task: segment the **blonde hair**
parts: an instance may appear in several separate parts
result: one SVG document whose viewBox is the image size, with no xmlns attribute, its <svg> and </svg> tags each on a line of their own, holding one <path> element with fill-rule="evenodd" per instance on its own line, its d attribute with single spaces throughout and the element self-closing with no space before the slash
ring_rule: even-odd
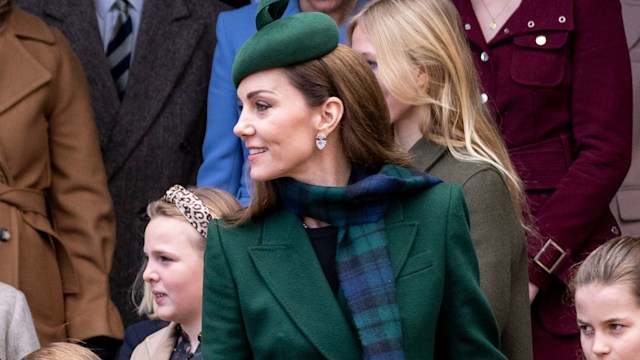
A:
<svg viewBox="0 0 640 360">
<path fill-rule="evenodd" d="M 587 285 L 610 285 L 623 284 L 628 285 L 638 304 L 640 305 L 640 237 L 628 236 L 622 236 L 610 240 L 593 251 L 589 255 L 579 266 L 576 271 L 569 284 L 569 289 L 575 298 L 576 290 Z"/>
<path fill-rule="evenodd" d="M 349 163 L 369 172 L 376 172 L 387 163 L 410 167 L 410 158 L 396 147 L 389 118 L 389 113 L 382 92 L 373 72 L 359 54 L 345 46 L 339 44 L 336 49 L 320 58 L 283 68 L 285 74 L 292 85 L 303 94 L 308 106 L 317 106 L 330 97 L 335 96 L 343 102 L 344 112 L 339 126 L 340 146 Z M 269 209 L 277 205 L 277 193 L 273 181 L 253 182 L 253 192 L 251 202 L 247 209 L 232 216 L 224 216 L 227 223 L 233 225 L 241 224 L 254 217 L 260 216 Z"/>
<path fill-rule="evenodd" d="M 213 218 L 221 218 L 225 215 L 237 212 L 241 207 L 240 203 L 230 194 L 222 190 L 214 188 L 200 188 L 190 187 L 186 189 L 196 196 L 207 207 Z M 150 285 L 144 281 L 142 276 L 147 264 L 145 260 L 134 281 L 132 295 L 132 299 L 137 308 L 138 315 L 142 316 L 146 316 L 151 319 L 156 319 L 156 305 L 152 295 Z M 170 217 L 187 221 L 175 204 L 164 201 L 164 197 L 150 203 L 147 207 L 147 214 L 150 219 L 160 216 Z M 203 236 L 198 236 L 195 241 L 195 248 L 204 253 L 206 245 L 206 240 Z"/>
<path fill-rule="evenodd" d="M 99 357 L 88 349 L 78 344 L 67 342 L 53 342 L 23 357 L 22 360 L 100 360 Z"/>
<path fill-rule="evenodd" d="M 424 138 L 446 147 L 455 158 L 463 161 L 484 162 L 497 169 L 508 187 L 512 202 L 524 227 L 525 223 L 526 204 L 522 183 L 514 169 L 503 141 L 487 109 L 481 102 L 480 84 L 456 7 L 448 0 L 373 0 L 365 5 L 349 24 L 347 35 L 350 40 L 356 25 L 364 32 L 373 45 L 377 53 L 378 71 L 381 81 L 392 95 L 401 101 L 416 106 L 419 113 L 421 131 Z M 415 75 L 417 70 L 426 73 L 428 80 L 426 84 L 422 84 Z"/>
</svg>

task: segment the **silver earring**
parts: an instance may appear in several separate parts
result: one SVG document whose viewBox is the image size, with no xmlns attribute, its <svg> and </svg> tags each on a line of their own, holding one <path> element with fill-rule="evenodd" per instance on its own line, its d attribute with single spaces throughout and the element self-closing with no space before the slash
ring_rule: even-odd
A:
<svg viewBox="0 0 640 360">
<path fill-rule="evenodd" d="M 315 141 L 317 148 L 320 150 L 324 149 L 327 143 L 326 138 L 326 136 L 322 134 L 318 134 Z"/>
</svg>

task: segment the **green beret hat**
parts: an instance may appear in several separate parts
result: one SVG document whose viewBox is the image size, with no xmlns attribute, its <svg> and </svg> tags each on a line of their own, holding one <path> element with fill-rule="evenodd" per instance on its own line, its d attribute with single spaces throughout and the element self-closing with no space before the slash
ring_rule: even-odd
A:
<svg viewBox="0 0 640 360">
<path fill-rule="evenodd" d="M 328 15 L 318 12 L 303 12 L 281 19 L 289 0 L 261 0 L 257 11 L 256 22 L 257 31 L 240 49 L 235 58 L 232 69 L 233 82 L 237 88 L 242 79 L 251 74 L 263 70 L 291 65 L 319 58 L 335 49 L 339 42 L 339 30 L 334 20 Z"/>
</svg>

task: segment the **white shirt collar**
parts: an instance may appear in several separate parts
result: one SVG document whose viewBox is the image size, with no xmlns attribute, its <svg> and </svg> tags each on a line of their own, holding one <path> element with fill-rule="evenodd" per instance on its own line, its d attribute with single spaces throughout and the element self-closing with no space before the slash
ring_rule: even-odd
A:
<svg viewBox="0 0 640 360">
<path fill-rule="evenodd" d="M 104 18 L 108 12 L 109 12 L 116 0 L 94 0 L 94 2 L 97 14 L 102 18 Z M 142 7 L 143 0 L 127 0 L 132 8 L 139 11 Z"/>
</svg>

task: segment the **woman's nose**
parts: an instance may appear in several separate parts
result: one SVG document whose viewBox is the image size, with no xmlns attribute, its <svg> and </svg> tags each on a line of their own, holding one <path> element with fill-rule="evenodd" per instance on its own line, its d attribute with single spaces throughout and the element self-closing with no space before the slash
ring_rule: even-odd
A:
<svg viewBox="0 0 640 360">
<path fill-rule="evenodd" d="M 250 124 L 249 117 L 245 110 L 243 109 L 237 122 L 233 129 L 234 134 L 239 138 L 243 139 L 247 136 L 251 136 L 251 135 L 255 134 L 255 128 Z"/>
</svg>

